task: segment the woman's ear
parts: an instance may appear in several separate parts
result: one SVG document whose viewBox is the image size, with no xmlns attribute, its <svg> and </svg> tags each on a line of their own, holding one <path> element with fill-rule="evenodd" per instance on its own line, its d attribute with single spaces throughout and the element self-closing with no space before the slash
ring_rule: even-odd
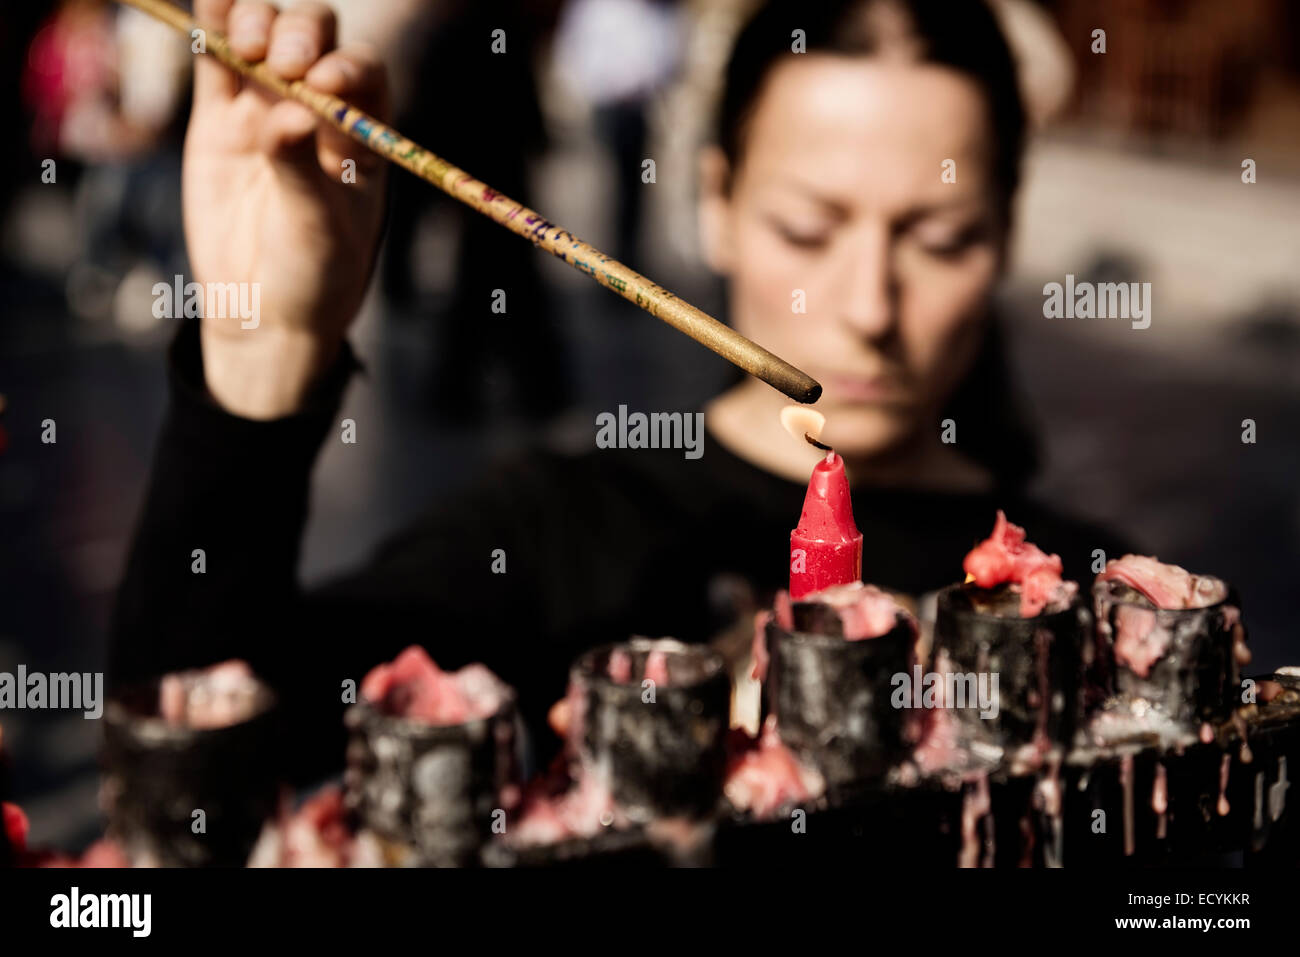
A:
<svg viewBox="0 0 1300 957">
<path fill-rule="evenodd" d="M 708 266 L 715 272 L 724 276 L 728 275 L 732 266 L 730 226 L 730 166 L 722 150 L 715 146 L 708 146 L 699 153 L 699 189 L 698 214 L 702 254 Z"/>
</svg>

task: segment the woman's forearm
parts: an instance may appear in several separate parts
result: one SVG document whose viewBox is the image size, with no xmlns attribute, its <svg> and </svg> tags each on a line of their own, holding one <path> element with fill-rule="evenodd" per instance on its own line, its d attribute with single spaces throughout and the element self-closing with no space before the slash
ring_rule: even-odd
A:
<svg viewBox="0 0 1300 957">
<path fill-rule="evenodd" d="M 155 453 L 153 469 L 119 595 L 113 626 L 111 663 L 115 680 L 128 680 L 234 655 L 249 656 L 296 597 L 296 568 L 307 507 L 310 474 L 325 432 L 330 428 L 350 369 L 350 355 L 339 358 L 297 415 L 260 421 L 234 416 L 205 395 L 198 331 L 192 324 L 182 330 L 172 348 L 170 405 Z"/>
<path fill-rule="evenodd" d="M 252 420 L 263 421 L 278 419 L 298 413 L 313 390 L 338 358 L 341 342 L 337 337 L 304 330 L 276 328 L 246 330 L 204 322 L 202 330 L 203 375 L 209 397 L 232 415 Z"/>
</svg>

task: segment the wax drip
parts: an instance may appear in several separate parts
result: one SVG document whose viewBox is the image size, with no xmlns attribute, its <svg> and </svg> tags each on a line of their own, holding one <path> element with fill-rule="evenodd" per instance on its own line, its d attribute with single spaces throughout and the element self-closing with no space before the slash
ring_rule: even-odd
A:
<svg viewBox="0 0 1300 957">
<path fill-rule="evenodd" d="M 1048 673 L 1052 636 L 1051 632 L 1045 629 L 1037 629 L 1034 637 L 1037 654 L 1038 687 L 1036 693 L 1036 703 L 1031 696 L 1031 705 L 1036 704 L 1037 714 L 1033 738 L 1035 767 L 1039 766 L 1051 743 L 1047 729 L 1050 705 L 1050 677 Z"/>
<path fill-rule="evenodd" d="M 981 819 L 987 817 L 991 820 L 991 803 L 987 777 L 983 772 L 976 776 L 972 787 L 969 783 L 963 790 L 961 821 L 962 840 L 958 866 L 964 868 L 974 868 L 982 866 L 981 860 L 978 827 Z M 992 839 L 990 834 L 987 840 L 990 846 Z"/>
<path fill-rule="evenodd" d="M 1045 839 L 1043 845 L 1043 863 L 1047 868 L 1061 867 L 1062 815 L 1062 798 L 1059 775 L 1061 758 L 1057 756 L 1048 761 L 1046 774 L 1039 777 L 1032 796 L 1032 805 L 1042 816 L 1045 828 Z"/>
<path fill-rule="evenodd" d="M 1152 802 L 1152 808 L 1158 816 L 1156 838 L 1162 840 L 1166 838 L 1167 826 L 1168 795 L 1166 770 L 1163 763 L 1157 762 L 1155 768 L 1155 777 L 1153 785 Z"/>
<path fill-rule="evenodd" d="M 1022 841 L 1022 855 L 1018 866 L 1022 868 L 1029 868 L 1033 867 L 1035 845 L 1034 836 L 1034 829 L 1030 810 L 1026 810 L 1019 822 Z"/>
<path fill-rule="evenodd" d="M 1255 785 L 1253 827 L 1256 834 L 1262 832 L 1264 825 L 1264 811 L 1265 773 L 1261 771 L 1255 774 L 1254 783 Z"/>
<path fill-rule="evenodd" d="M 1231 755 L 1226 753 L 1222 757 L 1220 765 L 1219 784 L 1219 796 L 1216 810 L 1221 817 L 1229 814 L 1230 807 L 1226 794 L 1229 778 L 1231 762 Z"/>
<path fill-rule="evenodd" d="M 985 830 L 985 853 L 982 866 L 986 868 L 993 868 L 995 861 L 995 845 L 996 823 L 995 817 L 991 812 L 991 797 L 988 798 L 990 811 L 984 818 Z M 987 777 L 983 778 L 985 791 L 988 791 Z"/>
<path fill-rule="evenodd" d="M 1239 752 L 1239 761 L 1243 764 L 1250 764 L 1254 757 L 1248 742 L 1248 727 L 1240 710 L 1232 712 L 1231 721 L 1241 740 Z"/>
<path fill-rule="evenodd" d="M 1123 814 L 1124 852 L 1126 856 L 1131 856 L 1134 851 L 1134 835 L 1133 820 L 1134 816 L 1133 797 L 1133 787 L 1134 763 L 1132 754 L 1127 754 L 1121 757 L 1120 766 L 1120 776 L 1123 792 Z"/>
</svg>

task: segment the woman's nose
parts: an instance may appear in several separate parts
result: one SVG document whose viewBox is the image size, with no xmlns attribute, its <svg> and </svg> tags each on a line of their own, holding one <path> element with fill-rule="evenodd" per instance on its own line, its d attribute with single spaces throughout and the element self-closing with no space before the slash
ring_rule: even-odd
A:
<svg viewBox="0 0 1300 957">
<path fill-rule="evenodd" d="M 865 230 L 848 248 L 842 265 L 841 300 L 838 311 L 842 320 L 858 334 L 873 339 L 881 338 L 891 331 L 896 320 L 897 292 L 891 266 L 891 246 L 887 231 L 882 229 Z"/>
</svg>

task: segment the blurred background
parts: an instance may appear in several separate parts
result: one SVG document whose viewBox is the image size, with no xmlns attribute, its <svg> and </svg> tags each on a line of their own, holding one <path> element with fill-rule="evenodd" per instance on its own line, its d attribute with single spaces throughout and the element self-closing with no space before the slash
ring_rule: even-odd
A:
<svg viewBox="0 0 1300 957">
<path fill-rule="evenodd" d="M 1046 465 L 1033 488 L 1048 503 L 1113 526 L 1161 558 L 1234 581 L 1242 595 L 1258 672 L 1300 662 L 1295 613 L 1300 548 L 1300 4 L 1278 0 L 1001 0 L 996 5 L 1020 63 L 1022 86 L 1037 128 L 1026 159 L 1012 266 L 1001 294 L 1011 357 L 1045 441 Z M 164 350 L 174 329 L 151 314 L 151 285 L 187 272 L 179 215 L 179 158 L 189 94 L 189 45 L 140 15 L 97 0 L 29 1 L 0 10 L 0 97 L 8 131 L 0 175 L 0 670 L 102 671 L 107 622 L 164 405 Z M 364 428 L 367 457 L 327 445 L 317 472 L 302 574 L 308 583 L 356 563 L 418 507 L 498 454 L 540 437 L 577 447 L 593 443 L 592 413 L 613 407 L 689 409 L 728 380 L 722 361 L 558 262 L 399 172 L 382 263 L 352 340 L 370 372 L 351 387 L 344 412 Z M 393 75 L 400 130 L 716 315 L 722 312 L 722 286 L 699 262 L 694 209 L 695 149 L 706 139 L 728 45 L 751 5 L 741 0 L 338 0 L 342 38 L 377 43 Z M 0 713 L 17 797 L 31 816 L 33 842 L 78 849 L 97 836 L 96 723 L 67 712 Z M 1069 273 L 1081 280 L 1152 282 L 1155 321 L 1140 333 L 1124 322 L 1045 321 L 1042 286 Z M 530 329 L 529 355 L 550 354 L 570 370 L 559 388 L 530 380 L 528 357 L 503 349 L 505 325 Z M 491 30 L 505 29 L 509 56 L 484 67 Z M 508 317 L 487 312 L 491 288 L 508 289 Z M 656 183 L 641 183 L 641 159 L 656 159 Z M 41 443 L 42 420 L 56 420 L 57 444 Z M 1256 444 L 1240 441 L 1245 418 L 1256 422 Z M 448 394 L 467 387 L 473 400 L 451 403 Z M 1256 182 L 1241 179 L 1249 158 Z"/>
</svg>

